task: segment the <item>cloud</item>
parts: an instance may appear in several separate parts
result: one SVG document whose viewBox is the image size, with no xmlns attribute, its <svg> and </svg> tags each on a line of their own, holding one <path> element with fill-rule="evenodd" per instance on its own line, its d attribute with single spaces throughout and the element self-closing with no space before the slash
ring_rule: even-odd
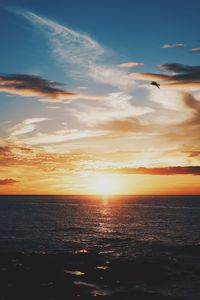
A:
<svg viewBox="0 0 200 300">
<path fill-rule="evenodd" d="M 87 86 L 79 86 L 78 89 L 85 90 L 89 89 L 88 88 Z"/>
<path fill-rule="evenodd" d="M 197 157 L 198 158 L 199 157 L 200 159 L 200 151 L 191 151 L 193 150 L 187 152 L 189 155 L 189 157 L 196 158 Z M 185 151 L 185 153 L 186 153 L 186 152 Z"/>
<path fill-rule="evenodd" d="M 200 52 L 200 48 L 192 48 L 191 50 L 192 52 L 196 52 L 196 53 Z"/>
<path fill-rule="evenodd" d="M 47 80 L 35 75 L 19 74 L 11 74 L 7 75 L 0 75 L 0 92 L 8 92 L 6 93 L 22 96 L 35 97 L 39 98 L 39 101 L 50 102 L 70 102 L 73 100 L 81 99 L 94 100 L 101 100 L 105 98 L 104 96 L 92 95 L 83 94 L 83 93 L 72 92 L 56 87 L 56 86 L 60 84 L 51 80 Z"/>
<path fill-rule="evenodd" d="M 0 156 L 9 154 L 10 152 L 10 147 L 3 145 L 1 145 L 0 148 Z"/>
<path fill-rule="evenodd" d="M 176 43 L 178 44 L 165 44 L 162 46 L 160 47 L 165 49 L 170 48 L 181 48 L 185 47 L 185 45 L 180 43 Z"/>
<path fill-rule="evenodd" d="M 140 167 L 136 168 L 126 168 L 106 169 L 101 170 L 104 172 L 112 173 L 129 174 L 156 175 L 200 175 L 200 166 L 175 166 L 171 167 L 151 168 Z"/>
<path fill-rule="evenodd" d="M 146 81 L 153 80 L 167 80 L 171 78 L 167 75 L 154 73 L 130 73 L 126 75 L 128 76 L 128 77 L 133 79 L 136 80 L 142 80 Z"/>
<path fill-rule="evenodd" d="M 53 102 L 57 102 L 70 99 L 77 98 L 79 94 L 72 92 L 67 91 L 63 89 L 56 87 L 59 84 L 53 81 L 44 79 L 38 76 L 33 75 L 21 74 L 11 74 L 7 75 L 0 75 L 0 91 L 22 96 L 26 96 L 44 98 L 49 100 Z"/>
<path fill-rule="evenodd" d="M 141 124 L 141 123 L 137 118 L 133 118 L 129 117 L 131 118 L 119 119 L 113 119 L 109 121 L 102 123 L 98 124 L 97 127 L 97 128 L 107 130 L 120 132 L 129 132 L 127 133 L 133 132 L 131 133 L 138 132 L 142 132 L 147 128 L 147 124 L 146 126 Z"/>
<path fill-rule="evenodd" d="M 0 186 L 8 185 L 18 183 L 19 181 L 14 179 L 8 178 L 6 179 L 0 179 Z"/>
<path fill-rule="evenodd" d="M 36 129 L 36 125 L 34 124 L 42 122 L 49 120 L 48 118 L 28 118 L 30 119 L 25 119 L 25 120 L 18 124 L 17 124 L 8 130 L 11 134 L 11 136 L 16 136 L 23 135 L 27 133 L 29 133 L 35 130 Z"/>
<path fill-rule="evenodd" d="M 163 81 L 162 86 L 166 87 L 183 88 L 199 88 L 200 86 L 200 66 L 189 66 L 181 64 L 175 63 L 171 63 L 167 64 L 163 64 L 159 66 L 165 73 L 166 74 L 156 73 L 130 73 L 128 76 L 134 79 L 141 80 L 158 80 Z"/>
<path fill-rule="evenodd" d="M 138 62 L 125 62 L 127 63 L 122 63 L 118 65 L 119 67 L 126 68 L 130 68 L 135 67 L 144 66 L 144 63 Z"/>
<path fill-rule="evenodd" d="M 165 113 L 167 114 L 168 128 L 170 128 L 170 123 L 172 127 L 171 130 L 172 136 L 179 133 L 183 138 L 183 133 L 180 133 L 181 127 L 188 127 L 188 130 L 191 130 L 190 126 L 200 126 L 200 104 L 199 100 L 196 95 L 184 90 L 162 89 L 159 90 L 155 89 L 151 91 L 149 96 L 151 101 L 158 103 L 165 109 Z M 189 136 L 193 137 L 197 134 L 194 131 L 189 133 Z M 159 122 L 163 124 L 164 114 L 162 113 L 161 117 Z M 176 112 L 173 116 L 169 110 Z M 177 131 L 175 134 L 175 129 Z M 184 136 L 186 133 L 184 131 Z M 162 129 L 165 130 L 165 128 Z"/>
<path fill-rule="evenodd" d="M 171 75 L 174 80 L 180 80 L 178 79 L 187 80 L 199 80 L 200 78 L 200 66 L 190 66 L 177 63 L 169 63 L 167 64 L 162 64 L 161 63 L 160 68 L 164 69 L 164 70 L 172 73 Z"/>
<path fill-rule="evenodd" d="M 134 86 L 134 82 L 128 77 L 126 73 L 118 68 L 119 67 L 109 65 L 91 64 L 88 68 L 87 73 L 89 77 L 90 77 L 94 80 L 102 84 L 114 86 L 115 87 L 124 89 L 131 88 Z"/>
<path fill-rule="evenodd" d="M 88 105 L 84 103 L 82 106 L 80 103 L 78 107 L 70 108 L 70 113 L 74 115 L 80 122 L 88 124 L 90 126 L 94 126 L 94 128 L 97 124 L 108 123 L 106 122 L 127 118 L 132 118 L 136 116 L 144 115 L 145 114 L 154 112 L 154 109 L 147 106 L 141 106 L 132 104 L 133 96 L 127 93 L 119 92 L 109 94 L 106 101 L 102 101 L 99 106 L 99 102 L 95 102 L 94 105 Z"/>
<path fill-rule="evenodd" d="M 23 144 L 34 146 L 39 145 L 51 144 L 62 143 L 69 141 L 77 140 L 87 138 L 91 138 L 104 135 L 106 134 L 105 131 L 93 130 L 79 130 L 73 129 L 71 130 L 66 130 L 56 131 L 52 133 L 37 133 L 36 136 L 35 136 L 28 138 L 22 140 Z"/>
<path fill-rule="evenodd" d="M 188 93 L 183 93 L 182 96 L 182 104 L 186 109 L 186 110 L 190 112 L 190 117 L 180 125 L 183 126 L 200 126 L 200 102 L 192 95 Z"/>
<path fill-rule="evenodd" d="M 5 174 L 6 179 L 9 176 L 10 172 L 12 173 L 24 175 L 23 168 L 30 169 L 32 175 L 34 169 L 38 172 L 37 170 L 46 171 L 42 174 L 38 173 L 37 177 L 48 177 L 50 173 L 54 172 L 61 173 L 65 176 L 67 171 L 68 172 L 80 170 L 80 162 L 93 159 L 93 155 L 78 151 L 71 151 L 65 147 L 59 151 L 59 149 L 55 149 L 51 146 L 46 145 L 45 147 L 37 147 L 28 145 L 24 146 L 19 146 L 19 143 L 8 143 L 8 142 L 1 146 L 2 151 L 0 153 L 0 163 L 1 167 L 2 175 Z"/>
<path fill-rule="evenodd" d="M 65 64 L 72 67 L 68 73 L 76 80 L 88 78 L 98 82 L 113 86 L 122 87 L 133 86 L 133 82 L 126 75 L 124 71 L 112 65 L 103 63 L 109 51 L 107 51 L 96 41 L 88 35 L 78 32 L 51 20 L 37 15 L 27 10 L 16 11 L 24 17 L 35 26 L 38 26 L 44 33 L 47 37 L 53 54 L 56 59 L 63 64 Z"/>
<path fill-rule="evenodd" d="M 26 18 L 30 22 L 38 26 L 48 34 L 50 44 L 51 44 L 54 53 L 59 60 L 63 60 L 68 61 L 74 64 L 81 64 L 90 63 L 91 61 L 95 61 L 98 57 L 104 53 L 104 50 L 99 44 L 86 34 L 82 34 L 78 32 L 50 20 L 44 17 L 41 17 L 29 11 L 25 10 L 17 11 Z"/>
</svg>

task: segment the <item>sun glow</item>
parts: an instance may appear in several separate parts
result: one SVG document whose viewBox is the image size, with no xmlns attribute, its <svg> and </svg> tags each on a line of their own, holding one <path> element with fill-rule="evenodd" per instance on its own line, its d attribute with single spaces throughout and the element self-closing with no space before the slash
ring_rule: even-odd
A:
<svg viewBox="0 0 200 300">
<path fill-rule="evenodd" d="M 94 194 L 105 195 L 109 195 L 116 194 L 118 190 L 118 185 L 116 177 L 114 175 L 102 174 L 97 174 L 94 179 L 93 184 L 93 190 Z"/>
</svg>

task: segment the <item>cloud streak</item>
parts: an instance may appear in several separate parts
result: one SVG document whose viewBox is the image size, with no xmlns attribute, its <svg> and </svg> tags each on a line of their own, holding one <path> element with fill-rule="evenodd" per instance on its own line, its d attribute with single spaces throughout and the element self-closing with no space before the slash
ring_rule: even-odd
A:
<svg viewBox="0 0 200 300">
<path fill-rule="evenodd" d="M 86 34 L 82 34 L 78 32 L 50 20 L 44 17 L 41 17 L 29 11 L 25 10 L 22 10 L 17 12 L 21 14 L 21 15 L 25 17 L 28 21 L 38 26 L 47 33 L 51 45 L 54 53 L 59 60 L 64 60 L 78 65 L 79 64 L 91 63 L 91 61 L 96 61 L 104 52 L 104 50 L 99 44 Z"/>
<path fill-rule="evenodd" d="M 10 133 L 11 131 L 11 136 L 17 136 L 26 134 L 31 132 L 35 130 L 36 129 L 36 125 L 34 124 L 42 122 L 49 120 L 48 118 L 29 118 L 31 119 L 27 119 L 18 124 L 17 124 L 8 130 Z"/>
<path fill-rule="evenodd" d="M 104 48 L 96 41 L 86 34 L 85 35 L 44 17 L 39 16 L 27 10 L 16 11 L 35 26 L 38 26 L 48 39 L 52 52 L 57 60 L 62 63 L 72 67 L 70 73 L 75 80 L 78 80 L 84 76 L 97 82 L 113 86 L 124 87 L 133 86 L 133 82 L 129 78 L 125 76 L 127 74 L 121 68 L 103 63 L 104 59 L 107 54 Z"/>
<path fill-rule="evenodd" d="M 53 144 L 62 143 L 70 141 L 83 139 L 88 138 L 92 138 L 104 135 L 106 134 L 105 131 L 91 130 L 79 130 L 73 129 L 71 130 L 65 130 L 57 131 L 50 133 L 37 133 L 37 135 L 29 138 L 23 139 L 23 143 L 27 145 L 35 146 L 38 145 Z"/>
<path fill-rule="evenodd" d="M 185 45 L 181 43 L 177 43 L 173 44 L 165 44 L 161 46 L 161 48 L 166 49 L 178 48 L 182 48 L 186 46 Z"/>
<path fill-rule="evenodd" d="M 133 168 L 124 168 L 108 169 L 104 169 L 103 172 L 114 173 L 124 174 L 149 175 L 200 175 L 200 166 L 174 166 L 172 167 L 150 168 L 143 167 Z"/>
</svg>

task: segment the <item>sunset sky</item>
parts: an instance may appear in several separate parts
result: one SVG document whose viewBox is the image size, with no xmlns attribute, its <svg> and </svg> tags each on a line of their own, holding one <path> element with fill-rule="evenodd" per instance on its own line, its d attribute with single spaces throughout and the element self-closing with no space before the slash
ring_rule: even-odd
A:
<svg viewBox="0 0 200 300">
<path fill-rule="evenodd" d="M 200 194 L 200 17 L 199 19 L 200 4 L 198 0 L 185 1 L 179 0 L 158 1 L 106 0 L 8 0 L 0 1 L 0 194 L 165 194 Z M 150 84 L 152 80 L 160 83 L 160 89 Z"/>
</svg>

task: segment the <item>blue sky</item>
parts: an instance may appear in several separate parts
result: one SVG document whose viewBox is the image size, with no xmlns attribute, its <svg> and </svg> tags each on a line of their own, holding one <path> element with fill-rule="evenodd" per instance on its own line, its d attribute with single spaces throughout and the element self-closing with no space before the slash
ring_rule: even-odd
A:
<svg viewBox="0 0 200 300">
<path fill-rule="evenodd" d="M 117 52 L 122 59 L 127 57 L 128 59 L 143 60 L 149 69 L 157 64 L 173 60 L 183 63 L 187 60 L 191 64 L 195 63 L 196 57 L 188 53 L 190 49 L 199 45 L 198 39 L 198 30 L 200 23 L 198 12 L 200 8 L 200 1 L 183 1 L 179 0 L 173 1 L 117 1 L 114 4 L 112 0 L 68 1 L 47 1 L 27 1 L 4 1 L 6 7 L 10 7 L 25 8 L 81 32 L 85 32 L 107 47 Z M 1 47 L 1 54 L 6 61 L 7 56 L 11 60 L 7 68 L 12 69 L 12 66 L 19 68 L 21 64 L 16 62 L 16 57 L 20 58 L 24 57 L 24 68 L 26 68 L 31 55 L 34 64 L 37 57 L 41 62 L 45 59 L 40 50 L 44 46 L 43 39 L 35 33 L 31 32 L 30 26 L 21 18 L 5 11 L 1 9 L 0 13 L 1 17 L 0 20 L 1 28 L 7 28 L 1 35 L 2 43 L 5 47 Z M 184 43 L 188 47 L 182 51 L 180 57 L 180 51 L 163 51 L 160 49 L 161 45 L 167 43 Z M 13 43 L 15 46 L 15 62 L 12 58 Z M 38 48 L 34 47 L 34 43 L 37 43 Z M 36 52 L 33 56 L 32 48 Z M 27 43 L 25 48 L 23 43 Z"/>
<path fill-rule="evenodd" d="M 97 169 L 108 168 L 112 172 L 122 172 L 122 168 L 129 168 L 128 174 L 138 167 L 199 167 L 200 146 L 199 142 L 200 98 L 199 90 L 200 82 L 200 41 L 199 32 L 200 24 L 199 13 L 200 5 L 199 1 L 148 1 L 76 0 L 71 1 L 11 0 L 0 2 L 0 24 L 1 38 L 0 55 L 1 61 L 0 84 L 0 119 L 1 125 L 0 134 L 1 138 L 0 149 L 12 149 L 11 153 L 18 153 L 10 160 L 23 168 L 27 168 L 24 151 L 24 147 L 35 155 L 52 156 L 51 160 L 55 160 L 55 170 L 58 178 L 62 178 L 63 171 L 68 176 L 82 170 L 80 176 L 89 172 L 92 165 Z M 21 178 L 22 174 L 6 164 L 3 177 L 9 178 L 14 176 Z M 69 153 L 72 158 L 69 169 L 61 163 L 63 153 Z M 162 84 L 160 89 L 149 84 L 154 80 Z M 32 159 L 34 166 L 40 164 Z M 191 169 L 186 169 L 192 177 Z M 51 174 L 47 181 L 52 179 Z"/>
</svg>

